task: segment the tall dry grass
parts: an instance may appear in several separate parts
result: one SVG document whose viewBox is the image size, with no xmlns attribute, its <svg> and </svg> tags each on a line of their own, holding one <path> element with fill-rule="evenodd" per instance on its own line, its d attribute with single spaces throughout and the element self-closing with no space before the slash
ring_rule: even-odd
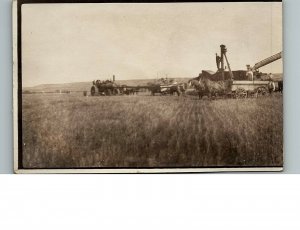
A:
<svg viewBox="0 0 300 230">
<path fill-rule="evenodd" d="M 283 158 L 283 118 L 282 97 L 277 96 L 254 99 L 237 100 L 231 99 L 210 101 L 206 100 L 199 100 L 195 97 L 145 96 L 85 97 L 73 94 L 68 95 L 23 95 L 23 168 L 62 168 L 85 167 L 192 167 L 237 166 L 282 166 Z"/>
</svg>

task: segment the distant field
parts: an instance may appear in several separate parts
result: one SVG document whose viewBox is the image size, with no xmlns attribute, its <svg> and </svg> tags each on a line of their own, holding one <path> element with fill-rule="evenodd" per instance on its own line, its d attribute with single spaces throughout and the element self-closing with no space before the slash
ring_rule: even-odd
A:
<svg viewBox="0 0 300 230">
<path fill-rule="evenodd" d="M 238 100 L 233 99 L 205 100 L 199 100 L 195 97 L 157 96 L 123 96 L 101 97 L 84 97 L 80 94 L 56 94 L 40 95 L 31 94 L 23 96 L 23 167 L 28 168 L 109 167 L 175 167 L 252 166 L 282 166 L 283 138 L 283 116 L 282 97 L 278 95 L 263 98 Z"/>
</svg>

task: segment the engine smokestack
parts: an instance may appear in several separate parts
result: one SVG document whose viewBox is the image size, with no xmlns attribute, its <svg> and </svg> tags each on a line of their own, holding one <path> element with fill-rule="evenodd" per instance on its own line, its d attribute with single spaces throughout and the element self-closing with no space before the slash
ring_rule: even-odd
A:
<svg viewBox="0 0 300 230">
<path fill-rule="evenodd" d="M 115 75 L 113 75 L 113 82 L 115 82 Z"/>
</svg>

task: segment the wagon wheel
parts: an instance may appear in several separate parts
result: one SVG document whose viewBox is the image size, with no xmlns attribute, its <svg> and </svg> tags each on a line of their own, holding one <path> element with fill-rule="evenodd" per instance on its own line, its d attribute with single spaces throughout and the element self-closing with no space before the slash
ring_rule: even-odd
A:
<svg viewBox="0 0 300 230">
<path fill-rule="evenodd" d="M 255 90 L 249 90 L 248 93 L 248 97 L 255 98 L 253 97 L 257 97 L 257 91 Z"/>
<path fill-rule="evenodd" d="M 94 96 L 96 91 L 95 86 L 92 86 L 91 89 L 91 96 Z"/>
<path fill-rule="evenodd" d="M 256 89 L 257 95 L 257 97 L 261 97 L 267 95 L 268 93 L 267 89 L 264 87 L 259 87 Z"/>
<path fill-rule="evenodd" d="M 247 91 L 245 89 L 241 88 L 237 88 L 235 92 L 235 97 L 238 99 L 243 98 L 247 98 Z"/>
</svg>

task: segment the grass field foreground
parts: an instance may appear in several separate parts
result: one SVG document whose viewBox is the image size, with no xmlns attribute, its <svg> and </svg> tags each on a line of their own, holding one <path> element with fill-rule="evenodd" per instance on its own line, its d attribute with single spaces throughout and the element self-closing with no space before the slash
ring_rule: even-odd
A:
<svg viewBox="0 0 300 230">
<path fill-rule="evenodd" d="M 154 96 L 124 96 L 102 97 L 85 97 L 75 94 L 65 94 L 39 95 L 23 95 L 23 117 L 22 121 L 23 135 L 23 168 L 120 167 L 214 167 L 239 166 L 243 167 L 262 166 L 283 166 L 283 116 L 282 97 L 277 95 L 262 98 L 237 100 L 233 99 L 205 100 L 199 100 L 194 97 Z"/>
</svg>

